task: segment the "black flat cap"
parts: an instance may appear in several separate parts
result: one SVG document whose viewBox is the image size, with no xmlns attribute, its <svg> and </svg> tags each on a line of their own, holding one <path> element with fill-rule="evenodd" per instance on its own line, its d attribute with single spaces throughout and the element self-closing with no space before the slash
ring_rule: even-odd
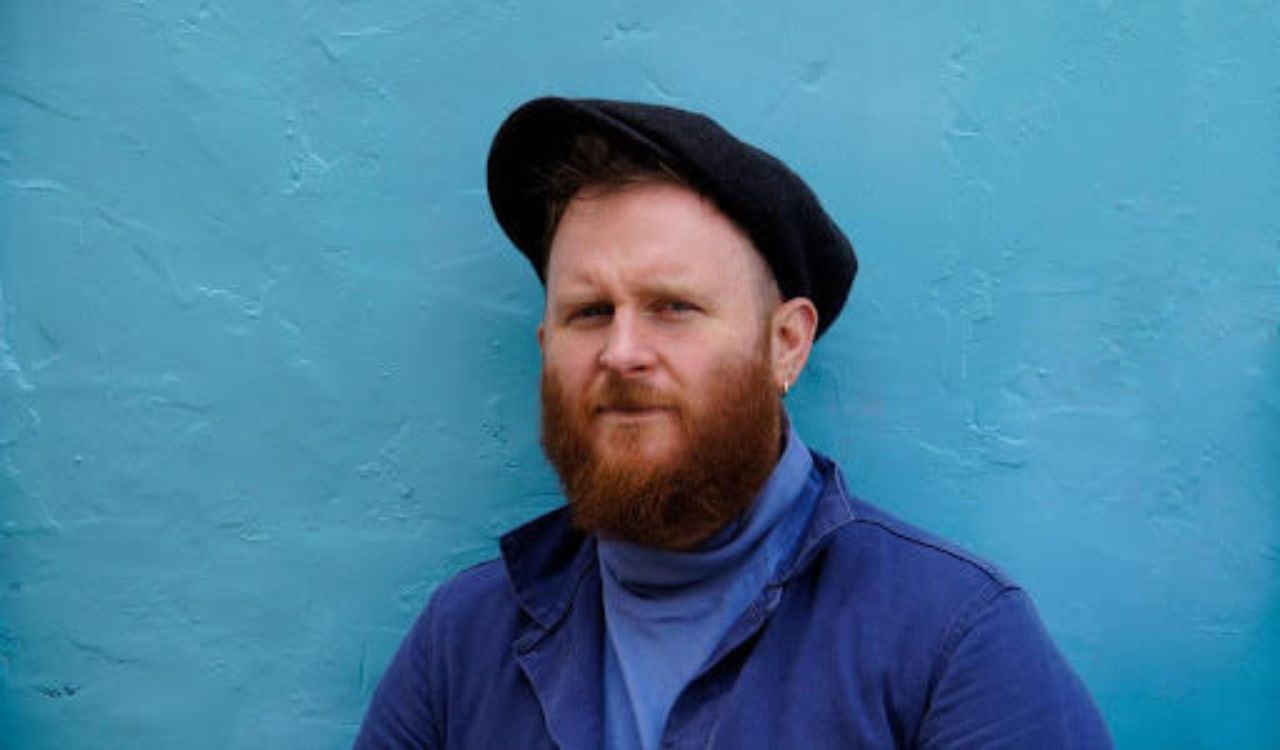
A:
<svg viewBox="0 0 1280 750">
<path fill-rule="evenodd" d="M 777 158 L 739 140 L 705 115 L 660 105 L 602 100 L 546 97 L 529 101 L 513 112 L 500 127 L 490 149 L 487 172 L 489 197 L 497 220 L 509 238 L 528 259 L 545 284 L 545 238 L 547 234 L 547 175 L 566 157 L 577 134 L 598 133 L 625 152 L 666 165 L 713 200 L 726 215 L 745 231 L 771 268 L 784 298 L 808 297 L 818 311 L 817 336 L 826 331 L 844 305 L 858 267 L 851 243 L 825 211 L 805 182 Z"/>
</svg>

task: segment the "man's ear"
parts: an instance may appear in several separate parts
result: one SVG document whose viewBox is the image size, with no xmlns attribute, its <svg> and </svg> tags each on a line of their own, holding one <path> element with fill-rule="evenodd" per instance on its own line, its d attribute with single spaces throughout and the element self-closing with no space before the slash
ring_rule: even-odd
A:
<svg viewBox="0 0 1280 750">
<path fill-rule="evenodd" d="M 773 375 L 776 388 L 781 393 L 785 394 L 799 377 L 807 361 L 815 336 L 818 319 L 816 308 L 808 298 L 797 297 L 782 302 L 773 312 L 771 326 Z"/>
</svg>

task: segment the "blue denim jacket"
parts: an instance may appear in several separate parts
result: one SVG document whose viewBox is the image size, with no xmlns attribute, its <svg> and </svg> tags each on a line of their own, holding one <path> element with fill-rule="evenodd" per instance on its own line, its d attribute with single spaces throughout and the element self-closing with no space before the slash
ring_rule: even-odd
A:
<svg viewBox="0 0 1280 750">
<path fill-rule="evenodd" d="M 833 462 L 814 452 L 825 488 L 796 553 L 733 625 L 702 670 L 677 698 L 665 725 L 663 748 L 1110 748 L 1105 724 L 1087 691 L 1047 635 L 1027 596 L 993 567 L 852 497 Z M 564 508 L 524 525 L 501 539 L 502 559 L 470 568 L 439 588 L 405 639 L 376 690 L 355 748 L 600 748 L 603 623 L 595 542 L 571 528 Z"/>
</svg>

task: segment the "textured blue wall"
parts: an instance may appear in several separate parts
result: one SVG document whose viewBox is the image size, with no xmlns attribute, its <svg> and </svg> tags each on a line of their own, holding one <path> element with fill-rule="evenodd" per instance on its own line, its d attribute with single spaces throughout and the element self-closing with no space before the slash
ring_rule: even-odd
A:
<svg viewBox="0 0 1280 750">
<path fill-rule="evenodd" d="M 995 559 L 1033 592 L 1048 623 L 1098 697 L 1122 747 L 1280 748 L 1280 180 L 1280 10 L 1275 3 L 833 3 L 409 2 L 53 2 L 9 0 L 0 7 L 0 746 L 20 748 L 343 748 L 391 651 L 434 586 L 456 569 L 493 554 L 496 534 L 559 502 L 535 442 L 538 284 L 492 223 L 482 185 L 486 143 L 502 116 L 524 98 L 547 91 L 650 99 L 701 108 L 794 164 L 853 236 L 865 264 L 846 315 L 823 341 L 790 403 L 808 440 L 839 457 L 862 495 Z"/>
</svg>

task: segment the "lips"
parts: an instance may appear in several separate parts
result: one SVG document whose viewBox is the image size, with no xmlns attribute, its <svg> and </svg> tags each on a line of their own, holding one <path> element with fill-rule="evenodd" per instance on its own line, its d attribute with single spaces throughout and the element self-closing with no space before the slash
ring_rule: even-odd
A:
<svg viewBox="0 0 1280 750">
<path fill-rule="evenodd" d="M 592 410 L 593 416 L 600 419 L 627 421 L 637 421 L 660 418 L 676 411 L 670 404 L 652 401 L 615 400 L 597 404 Z"/>
<path fill-rule="evenodd" d="M 601 415 L 634 416 L 640 416 L 653 415 L 670 411 L 670 407 L 663 405 L 644 405 L 626 404 L 624 405 L 604 405 L 600 406 L 595 409 L 596 414 Z"/>
</svg>

